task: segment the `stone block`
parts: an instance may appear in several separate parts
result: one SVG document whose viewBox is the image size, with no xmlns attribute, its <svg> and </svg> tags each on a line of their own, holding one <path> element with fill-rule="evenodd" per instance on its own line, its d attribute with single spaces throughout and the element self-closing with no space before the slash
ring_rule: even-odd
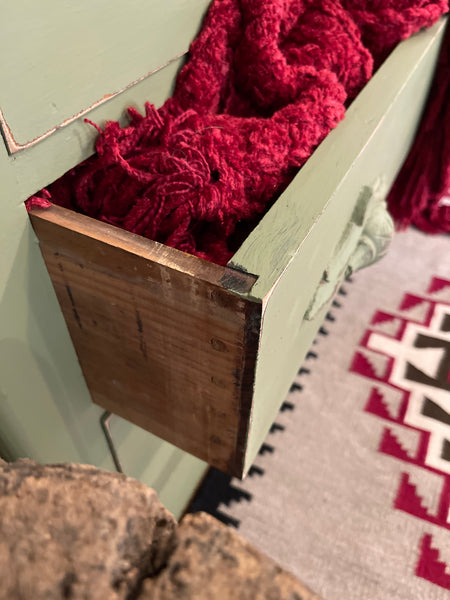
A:
<svg viewBox="0 0 450 600">
<path fill-rule="evenodd" d="M 119 600 L 134 597 L 139 591 L 142 578 L 156 575 L 173 550 L 175 520 L 159 501 L 155 492 L 144 485 L 121 474 L 106 472 L 86 465 L 39 465 L 26 459 L 15 463 L 0 463 L 0 600 L 19 598 L 26 600 L 79 600 Z"/>
<path fill-rule="evenodd" d="M 177 531 L 177 545 L 165 569 L 156 577 L 145 581 L 140 600 L 310 600 L 320 600 L 318 596 L 311 592 L 294 577 L 273 561 L 255 549 L 235 532 L 205 513 L 198 513 L 185 516 Z"/>
</svg>

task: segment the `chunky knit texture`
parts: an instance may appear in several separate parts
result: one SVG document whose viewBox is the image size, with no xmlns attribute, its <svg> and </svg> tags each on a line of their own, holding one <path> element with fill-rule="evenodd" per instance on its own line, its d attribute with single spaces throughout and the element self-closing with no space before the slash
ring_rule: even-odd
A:
<svg viewBox="0 0 450 600">
<path fill-rule="evenodd" d="M 210 7 L 201 32 L 191 47 L 189 61 L 179 74 L 174 95 L 159 110 L 147 103 L 144 116 L 130 108 L 130 124 L 122 129 L 117 122 L 107 122 L 97 139 L 97 154 L 68 173 L 48 188 L 53 202 L 220 264 L 227 263 L 242 239 L 328 133 L 344 116 L 346 103 L 356 96 L 372 75 L 374 63 L 378 64 L 399 41 L 422 27 L 431 25 L 448 7 L 445 0 L 215 0 Z M 48 203 L 49 198 L 40 194 L 32 202 Z"/>
</svg>

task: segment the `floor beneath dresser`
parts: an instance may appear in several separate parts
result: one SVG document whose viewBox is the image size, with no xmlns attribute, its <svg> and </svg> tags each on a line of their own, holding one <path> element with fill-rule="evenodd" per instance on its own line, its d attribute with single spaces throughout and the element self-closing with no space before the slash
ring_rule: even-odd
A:
<svg viewBox="0 0 450 600">
<path fill-rule="evenodd" d="M 445 600 L 450 584 L 450 236 L 428 236 L 413 229 L 396 235 L 391 251 L 381 263 L 355 275 L 352 281 L 344 284 L 246 480 L 242 482 L 212 470 L 191 506 L 191 510 L 206 510 L 236 529 L 254 545 L 290 570 L 326 600 Z"/>
</svg>

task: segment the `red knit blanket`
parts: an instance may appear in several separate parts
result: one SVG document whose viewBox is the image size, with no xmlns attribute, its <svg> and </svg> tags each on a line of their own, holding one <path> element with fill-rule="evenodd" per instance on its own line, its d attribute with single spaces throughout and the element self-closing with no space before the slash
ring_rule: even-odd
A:
<svg viewBox="0 0 450 600">
<path fill-rule="evenodd" d="M 225 264 L 261 215 L 285 187 L 321 141 L 344 116 L 346 103 L 358 93 L 371 76 L 374 69 L 400 40 L 435 22 L 448 8 L 448 0 L 215 0 L 210 7 L 201 32 L 191 47 L 189 61 L 179 74 L 174 95 L 159 110 L 147 103 L 144 116 L 129 108 L 130 124 L 122 129 L 117 122 L 108 122 L 97 139 L 97 154 L 69 172 L 31 202 L 43 205 L 50 196 L 53 202 L 220 264 Z"/>
</svg>

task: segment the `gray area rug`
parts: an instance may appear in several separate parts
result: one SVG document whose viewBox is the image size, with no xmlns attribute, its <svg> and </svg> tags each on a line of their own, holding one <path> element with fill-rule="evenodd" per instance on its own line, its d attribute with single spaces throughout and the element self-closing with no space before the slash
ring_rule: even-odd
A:
<svg viewBox="0 0 450 600">
<path fill-rule="evenodd" d="M 396 235 L 391 251 L 381 263 L 355 275 L 352 281 L 344 284 L 247 479 L 242 482 L 211 471 L 190 510 L 206 510 L 238 530 L 247 539 L 328 600 L 444 600 L 450 597 L 450 238 L 411 230 Z"/>
</svg>

